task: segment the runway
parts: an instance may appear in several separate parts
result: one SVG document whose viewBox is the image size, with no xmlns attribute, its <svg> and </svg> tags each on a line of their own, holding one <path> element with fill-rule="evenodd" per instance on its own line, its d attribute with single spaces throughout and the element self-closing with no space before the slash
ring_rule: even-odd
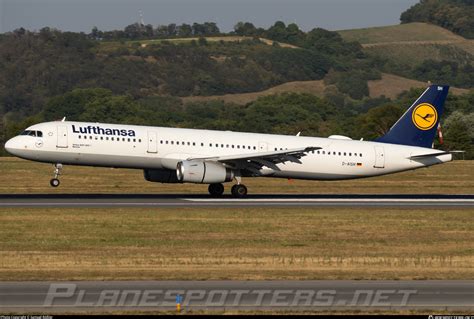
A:
<svg viewBox="0 0 474 319">
<path fill-rule="evenodd" d="M 250 207 L 385 207 L 405 207 L 409 208 L 418 207 L 470 208 L 474 208 L 474 195 L 415 195 L 395 194 L 391 195 L 367 194 L 325 195 L 301 194 L 259 195 L 250 195 L 242 199 L 237 199 L 228 195 L 218 198 L 213 198 L 208 195 L 169 194 L 36 194 L 0 194 L 0 207 L 126 207 Z"/>
<path fill-rule="evenodd" d="M 320 281 L 95 281 L 57 282 L 0 282 L 0 312 L 10 311 L 15 312 L 41 311 L 46 313 L 60 311 L 135 310 L 174 310 L 178 301 L 185 311 L 194 310 L 217 310 L 228 309 L 251 310 L 277 309 L 288 310 L 373 310 L 388 309 L 458 310 L 465 311 L 474 309 L 474 280 L 451 281 L 445 280 L 428 281 L 424 280 L 410 281 L 372 281 L 322 280 Z"/>
</svg>

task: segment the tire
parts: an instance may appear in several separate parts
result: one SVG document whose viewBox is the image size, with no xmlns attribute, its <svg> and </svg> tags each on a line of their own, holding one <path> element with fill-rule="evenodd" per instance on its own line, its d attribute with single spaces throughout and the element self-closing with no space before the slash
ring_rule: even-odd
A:
<svg viewBox="0 0 474 319">
<path fill-rule="evenodd" d="M 61 184 L 60 183 L 59 179 L 54 178 L 50 180 L 50 185 L 53 187 L 57 187 Z"/>
<path fill-rule="evenodd" d="M 210 184 L 208 188 L 209 194 L 212 196 L 222 196 L 224 192 L 224 188 L 223 184 L 217 183 L 215 184 Z"/>
<path fill-rule="evenodd" d="M 241 184 L 239 185 L 235 185 L 233 186 L 231 191 L 233 196 L 237 198 L 242 198 L 246 197 L 247 193 L 247 188 L 245 185 Z"/>
</svg>

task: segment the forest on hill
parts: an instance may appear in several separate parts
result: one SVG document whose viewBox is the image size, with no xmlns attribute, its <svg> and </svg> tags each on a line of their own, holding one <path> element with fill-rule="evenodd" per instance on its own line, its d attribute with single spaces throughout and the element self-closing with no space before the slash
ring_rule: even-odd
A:
<svg viewBox="0 0 474 319">
<path fill-rule="evenodd" d="M 413 6 L 406 11 L 402 13 L 400 18 L 402 23 L 419 22 L 425 22 L 437 25 L 454 32 L 466 38 L 474 39 L 474 0 L 421 0 L 419 3 Z"/>
<path fill-rule="evenodd" d="M 20 29 L 0 35 L 0 143 L 16 134 L 30 124 L 42 121 L 59 119 L 65 116 L 70 120 L 109 122 L 291 134 L 302 131 L 304 135 L 324 136 L 338 134 L 367 139 L 374 138 L 386 132 L 420 91 L 412 90 L 392 101 L 384 97 L 373 99 L 369 98 L 368 80 L 380 79 L 381 71 L 396 70 L 402 67 L 380 55 L 368 54 L 358 42 L 344 40 L 338 33 L 318 28 L 304 32 L 294 23 L 287 25 L 279 21 L 267 29 L 257 28 L 250 22 L 238 22 L 232 32 L 223 35 L 215 23 L 210 22 L 178 25 L 174 24 L 154 26 L 134 23 L 121 30 L 103 31 L 93 28 L 89 34 L 62 31 L 46 27 L 36 31 Z M 474 134 L 474 92 L 460 96 L 450 95 L 444 120 L 446 148 L 468 150 L 467 158 L 472 157 Z M 283 83 L 307 80 L 324 80 L 326 87 L 323 97 L 292 93 L 263 97 L 244 106 L 216 101 L 183 103 L 179 97 L 219 95 L 261 91 Z M 445 61 L 424 61 L 406 70 L 403 75 L 424 81 L 428 79 L 467 88 L 474 88 L 473 65 L 468 58 L 461 64 L 450 64 Z M 189 41 L 172 41 L 180 38 L 189 38 Z M 224 41 L 228 36 L 238 39 Z"/>
</svg>

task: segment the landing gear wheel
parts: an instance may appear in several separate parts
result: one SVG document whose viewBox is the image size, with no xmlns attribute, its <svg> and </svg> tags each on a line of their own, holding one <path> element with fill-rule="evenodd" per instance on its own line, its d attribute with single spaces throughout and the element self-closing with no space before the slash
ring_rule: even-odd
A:
<svg viewBox="0 0 474 319">
<path fill-rule="evenodd" d="M 219 196 L 223 195 L 224 191 L 224 187 L 223 184 L 217 183 L 215 184 L 210 184 L 208 188 L 210 195 L 215 196 Z"/>
<path fill-rule="evenodd" d="M 59 179 L 55 178 L 54 178 L 50 180 L 50 185 L 53 187 L 58 187 L 60 183 Z"/>
<path fill-rule="evenodd" d="M 241 184 L 237 184 L 233 186 L 231 190 L 232 195 L 237 198 L 242 198 L 246 196 L 247 194 L 247 188 L 245 185 Z"/>
<path fill-rule="evenodd" d="M 53 187 L 58 187 L 60 184 L 60 182 L 58 178 L 61 174 L 62 166 L 63 168 L 62 164 L 58 163 L 57 163 L 55 164 L 54 165 L 55 168 L 54 173 L 54 178 L 50 180 L 50 185 Z"/>
</svg>

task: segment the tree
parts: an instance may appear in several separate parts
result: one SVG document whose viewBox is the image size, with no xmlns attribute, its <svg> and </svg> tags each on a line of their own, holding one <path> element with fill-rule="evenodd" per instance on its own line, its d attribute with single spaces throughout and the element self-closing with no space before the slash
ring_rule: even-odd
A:
<svg viewBox="0 0 474 319">
<path fill-rule="evenodd" d="M 367 113 L 359 116 L 356 120 L 357 133 L 359 137 L 362 137 L 366 139 L 374 139 L 378 137 L 382 136 L 387 133 L 390 128 L 400 118 L 403 113 L 400 107 L 392 104 L 384 105 L 370 109 Z"/>
<path fill-rule="evenodd" d="M 192 36 L 193 32 L 191 25 L 182 23 L 184 24 L 179 26 L 177 32 L 178 36 L 183 37 L 187 37 Z"/>
<path fill-rule="evenodd" d="M 443 124 L 443 133 L 446 146 L 449 150 L 461 150 L 466 152 L 465 157 L 466 159 L 470 159 L 474 158 L 474 149 L 473 145 L 474 141 L 474 113 L 466 114 L 459 111 L 454 111 L 445 121 Z"/>
<path fill-rule="evenodd" d="M 238 22 L 234 27 L 234 29 L 235 33 L 241 36 L 257 36 L 258 34 L 258 32 L 256 28 L 252 23 L 248 22 Z"/>
</svg>

